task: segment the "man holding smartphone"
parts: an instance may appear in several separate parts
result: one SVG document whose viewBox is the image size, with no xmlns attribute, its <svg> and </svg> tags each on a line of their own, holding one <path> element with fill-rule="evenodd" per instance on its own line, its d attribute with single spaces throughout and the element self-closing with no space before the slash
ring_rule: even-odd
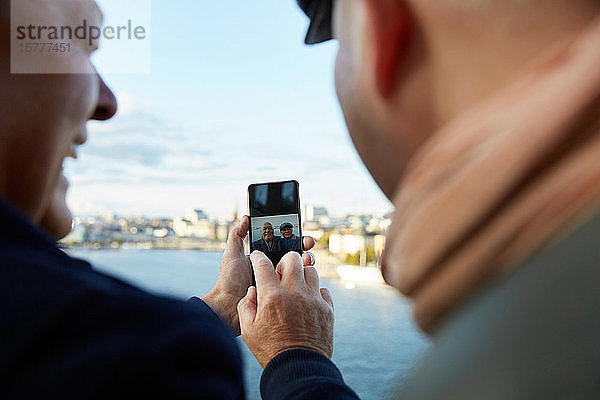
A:
<svg viewBox="0 0 600 400">
<path fill-rule="evenodd" d="M 346 393 L 346 398 L 355 398 L 330 360 L 332 349 L 333 307 L 328 291 L 319 289 L 315 268 L 306 267 L 312 260 L 309 254 L 290 253 L 275 269 L 261 252 L 251 254 L 258 286 L 249 289 L 252 283 L 251 265 L 243 247 L 250 225 L 248 216 L 230 233 L 216 286 L 206 296 L 185 302 L 151 294 L 118 279 L 95 271 L 89 263 L 69 257 L 55 242 L 70 231 L 72 219 L 65 199 L 68 183 L 62 172 L 63 159 L 77 156 L 77 148 L 87 140 L 86 123 L 91 120 L 108 120 L 116 113 L 116 98 L 98 74 L 90 58 L 96 47 L 76 38 L 69 39 L 71 53 L 51 58 L 53 69 L 61 74 L 11 74 L 11 1 L 3 0 L 0 4 L 0 122 L 0 322 L 0 399 L 61 398 L 96 399 L 125 398 L 210 399 L 241 399 L 245 397 L 240 353 L 233 336 L 239 334 L 238 302 L 247 338 L 258 341 L 253 350 L 265 368 L 263 390 L 264 398 L 279 398 L 286 386 L 306 389 L 312 393 Z M 20 9 L 19 15 L 47 18 L 52 26 L 77 26 L 83 19 L 88 25 L 101 26 L 102 14 L 93 0 L 13 1 Z M 50 61 L 46 53 L 36 53 L 31 60 L 38 66 Z M 304 251 L 314 247 L 314 239 L 303 238 Z M 271 314 L 276 308 L 283 312 Z"/>
</svg>

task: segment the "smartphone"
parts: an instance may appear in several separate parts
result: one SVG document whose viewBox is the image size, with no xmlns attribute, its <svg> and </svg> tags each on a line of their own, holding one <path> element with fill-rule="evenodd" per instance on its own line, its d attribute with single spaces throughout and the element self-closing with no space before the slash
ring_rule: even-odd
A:
<svg viewBox="0 0 600 400">
<path fill-rule="evenodd" d="M 275 268 L 286 252 L 295 251 L 302 255 L 302 236 L 299 193 L 299 183 L 294 180 L 287 181 L 252 184 L 248 188 L 250 227 L 249 235 L 251 252 L 257 250 L 263 252 L 272 262 Z"/>
</svg>

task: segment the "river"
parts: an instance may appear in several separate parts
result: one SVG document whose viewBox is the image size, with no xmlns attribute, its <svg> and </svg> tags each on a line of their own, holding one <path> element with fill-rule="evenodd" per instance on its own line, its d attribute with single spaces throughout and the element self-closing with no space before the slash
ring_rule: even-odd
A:
<svg viewBox="0 0 600 400">
<path fill-rule="evenodd" d="M 341 371 L 347 384 L 355 390 L 362 399 L 366 400 L 386 398 L 392 389 L 407 376 L 427 347 L 427 340 L 420 334 L 410 319 L 410 304 L 394 290 L 382 284 L 363 284 L 359 282 L 350 286 L 339 279 L 323 278 L 320 285 L 331 290 L 335 304 L 334 361 Z M 96 269 L 120 277 L 149 291 L 185 299 L 195 295 L 201 296 L 210 290 L 215 283 L 222 253 L 212 252 L 173 250 L 84 250 L 77 249 L 68 251 L 75 256 L 90 261 Z M 243 354 L 248 399 L 259 399 L 259 383 L 262 369 L 240 338 L 240 348 Z"/>
</svg>

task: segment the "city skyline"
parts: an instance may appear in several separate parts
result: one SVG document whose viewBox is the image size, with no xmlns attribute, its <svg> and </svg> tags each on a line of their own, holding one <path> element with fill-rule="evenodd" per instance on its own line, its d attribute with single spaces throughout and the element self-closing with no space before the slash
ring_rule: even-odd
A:
<svg viewBox="0 0 600 400">
<path fill-rule="evenodd" d="M 113 121 L 89 123 L 89 141 L 79 150 L 79 160 L 66 162 L 65 171 L 71 185 L 67 199 L 75 215 L 91 215 L 111 211 L 127 215 L 177 215 L 190 207 L 200 207 L 212 215 L 230 215 L 232 205 L 238 204 L 239 212 L 246 212 L 246 187 L 252 183 L 289 179 L 300 181 L 301 203 L 324 205 L 334 214 L 385 213 L 392 207 L 375 185 L 352 146 L 335 96 L 333 77 L 336 43 L 307 47 L 302 43 L 308 21 L 292 1 L 284 2 L 272 0 L 256 5 L 225 0 L 218 3 L 202 1 L 182 1 L 175 4 L 153 1 L 149 34 L 152 41 L 151 74 L 105 74 L 104 78 L 115 92 L 121 108 Z M 114 0 L 99 0 L 108 23 L 130 18 L 135 11 Z M 100 73 L 111 61 L 107 43 L 102 43 L 99 52 L 94 56 Z"/>
<path fill-rule="evenodd" d="M 202 209 L 189 209 L 184 216 L 168 217 L 123 216 L 110 213 L 93 217 L 75 217 L 73 231 L 60 242 L 62 246 L 70 248 L 78 247 L 98 250 L 133 249 L 176 249 L 214 251 L 223 251 L 229 234 L 237 219 L 235 214 L 229 218 L 213 218 Z M 326 251 L 320 255 L 325 268 L 319 271 L 330 276 L 331 272 L 327 266 L 336 265 L 341 261 L 351 265 L 374 266 L 378 262 L 385 246 L 385 235 L 391 223 L 391 215 L 355 215 L 340 218 L 330 215 L 324 207 L 307 206 L 302 212 L 305 216 L 302 225 L 302 234 L 311 236 L 318 242 L 313 251 Z M 279 225 L 284 222 L 295 224 L 295 234 L 299 236 L 297 214 L 252 218 L 248 240 L 248 244 L 257 240 L 263 235 L 262 226 L 264 220 L 272 223 L 274 235 L 282 235 Z M 338 260 L 332 262 L 332 257 Z"/>
<path fill-rule="evenodd" d="M 190 206 L 172 214 L 166 213 L 127 213 L 109 209 L 94 213 L 73 214 L 74 219 L 101 218 L 108 216 L 113 216 L 117 218 L 139 218 L 151 219 L 178 218 L 189 219 L 191 213 L 199 212 L 204 214 L 206 218 L 214 221 L 221 220 L 233 221 L 240 218 L 245 215 L 249 215 L 249 210 L 241 207 L 232 206 L 229 211 L 223 214 L 214 214 L 199 206 Z M 338 213 L 330 212 L 328 208 L 321 205 L 307 204 L 301 204 L 301 216 L 302 222 L 317 220 L 320 216 L 324 216 L 339 220 L 355 216 L 364 216 L 381 217 L 393 214 L 393 209 L 383 210 L 380 212 L 346 212 Z M 308 208 L 314 211 L 307 212 Z M 318 210 L 316 215 L 314 210 Z"/>
</svg>

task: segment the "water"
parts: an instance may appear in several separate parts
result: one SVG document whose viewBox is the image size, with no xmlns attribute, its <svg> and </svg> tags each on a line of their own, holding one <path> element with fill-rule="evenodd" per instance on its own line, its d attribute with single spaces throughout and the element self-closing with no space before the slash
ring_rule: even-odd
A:
<svg viewBox="0 0 600 400">
<path fill-rule="evenodd" d="M 382 285 L 357 285 L 352 289 L 347 289 L 343 281 L 336 279 L 321 279 L 321 285 L 331 290 L 335 305 L 335 347 L 333 360 L 341 371 L 347 384 L 355 390 L 363 400 L 386 398 L 392 389 L 407 376 L 427 346 L 426 339 L 419 333 L 411 322 L 409 305 L 392 289 Z M 215 283 L 222 253 L 172 250 L 165 251 L 155 250 L 110 250 L 98 251 L 76 250 L 71 252 L 75 256 L 89 260 L 97 269 L 124 279 L 150 291 L 186 299 L 192 296 L 201 296 L 209 291 Z M 247 397 L 252 400 L 259 399 L 259 383 L 262 369 L 240 338 L 239 343 L 244 360 Z"/>
</svg>

